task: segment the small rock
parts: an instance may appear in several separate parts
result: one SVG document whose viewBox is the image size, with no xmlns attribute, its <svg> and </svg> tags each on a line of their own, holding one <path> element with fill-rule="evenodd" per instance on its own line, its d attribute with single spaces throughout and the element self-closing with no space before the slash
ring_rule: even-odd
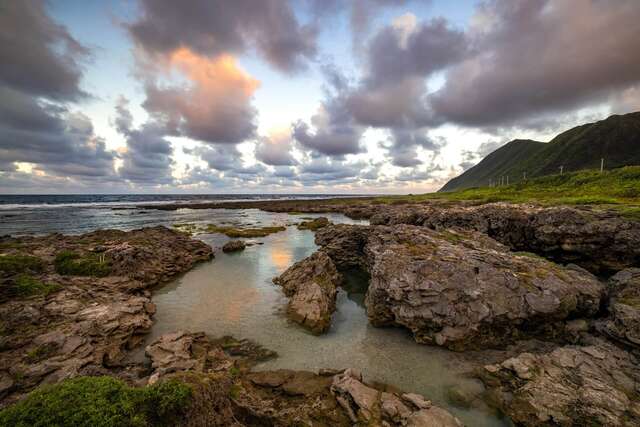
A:
<svg viewBox="0 0 640 427">
<path fill-rule="evenodd" d="M 231 240 L 224 244 L 222 250 L 226 253 L 241 251 L 245 249 L 246 245 L 244 241 L 238 240 Z"/>
</svg>

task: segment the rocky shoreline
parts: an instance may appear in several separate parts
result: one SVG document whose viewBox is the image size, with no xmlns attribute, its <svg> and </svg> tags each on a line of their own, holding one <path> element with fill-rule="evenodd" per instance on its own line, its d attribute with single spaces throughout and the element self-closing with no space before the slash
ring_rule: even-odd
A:
<svg viewBox="0 0 640 427">
<path fill-rule="evenodd" d="M 191 402 L 180 418 L 179 425 L 195 426 L 262 425 L 350 425 L 357 423 L 380 425 L 427 425 L 458 426 L 462 425 L 455 417 L 420 396 L 388 390 L 365 382 L 361 374 L 353 370 L 311 372 L 286 370 L 259 372 L 250 371 L 256 362 L 274 357 L 274 353 L 248 341 L 225 337 L 217 339 L 198 333 L 179 331 L 161 336 L 145 348 L 146 359 L 142 361 L 136 355 L 152 325 L 156 308 L 151 299 L 151 289 L 168 281 L 196 265 L 213 257 L 212 247 L 183 233 L 162 227 L 153 227 L 128 232 L 104 230 L 77 236 L 52 235 L 40 237 L 0 238 L 0 262 L 2 334 L 0 340 L 0 408 L 23 400 L 37 387 L 57 384 L 76 377 L 115 377 L 133 386 L 142 387 L 177 379 L 191 388 Z"/>
<path fill-rule="evenodd" d="M 479 367 L 476 374 L 486 385 L 485 400 L 509 416 L 516 425 L 597 425 L 630 426 L 640 424 L 640 368 L 638 364 L 638 333 L 640 321 L 640 277 L 639 262 L 640 224 L 611 213 L 566 207 L 550 208 L 502 204 L 435 206 L 431 204 L 394 206 L 364 205 L 344 209 L 345 215 L 369 219 L 371 226 L 331 225 L 316 231 L 317 253 L 292 267 L 275 282 L 288 282 L 301 270 L 313 271 L 308 277 L 330 276 L 337 287 L 341 282 L 334 269 L 341 274 L 356 269 L 370 276 L 365 302 L 370 323 L 376 326 L 394 326 L 409 329 L 418 343 L 441 346 L 456 351 L 487 351 L 511 348 L 511 354 L 498 362 Z M 323 298 L 308 298 L 305 313 L 320 313 L 324 331 L 331 312 L 324 304 L 312 304 Z M 544 344 L 520 353 L 513 351 L 531 339 Z M 322 286 L 324 299 L 331 298 L 333 287 Z M 315 212 L 322 208 L 315 203 L 310 210 Z"/>
<path fill-rule="evenodd" d="M 365 303 L 370 324 L 409 329 L 416 342 L 462 352 L 477 360 L 475 375 L 486 385 L 482 400 L 504 413 L 518 426 L 640 425 L 640 269 L 640 224 L 611 213 L 582 208 L 434 202 L 421 204 L 383 205 L 360 199 L 351 206 L 341 201 L 305 201 L 251 202 L 198 205 L 202 208 L 252 208 L 291 213 L 342 213 L 352 218 L 368 219 L 371 225 L 334 225 L 318 219 L 300 226 L 315 231 L 319 250 L 273 280 L 289 299 L 288 316 L 317 335 L 329 331 L 337 293 L 348 271 L 358 271 L 370 278 Z M 3 407 L 19 399 L 38 385 L 54 383 L 79 375 L 112 375 L 139 387 L 177 377 L 195 389 L 194 401 L 184 418 L 184 425 L 365 425 L 462 426 L 450 413 L 420 397 L 366 382 L 356 370 L 310 372 L 286 371 L 252 372 L 253 364 L 274 354 L 252 343 L 182 331 L 162 336 L 146 348 L 147 364 L 131 357 L 152 325 L 155 310 L 149 290 L 213 256 L 211 247 L 180 232 L 158 227 L 129 232 L 99 231 L 80 236 L 0 238 L 0 250 L 5 262 L 0 308 L 2 318 L 0 396 Z M 177 206 L 155 206 L 148 209 L 172 209 Z"/>
</svg>

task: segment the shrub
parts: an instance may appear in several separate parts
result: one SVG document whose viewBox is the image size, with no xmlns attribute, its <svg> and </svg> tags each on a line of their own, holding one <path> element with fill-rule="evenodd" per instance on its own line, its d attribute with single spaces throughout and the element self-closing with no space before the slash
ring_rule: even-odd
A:
<svg viewBox="0 0 640 427">
<path fill-rule="evenodd" d="M 31 256 L 17 255 L 4 255 L 0 257 L 0 273 L 7 275 L 11 275 L 29 272 L 40 273 L 44 268 L 44 262 L 39 258 Z"/>
<path fill-rule="evenodd" d="M 97 255 L 93 254 L 88 254 L 82 257 L 77 253 L 69 251 L 63 251 L 58 253 L 54 262 L 56 272 L 62 275 L 94 276 L 99 277 L 107 276 L 111 271 L 111 267 L 109 263 L 105 261 L 101 261 Z"/>
<path fill-rule="evenodd" d="M 32 427 L 57 426 L 98 426 L 102 427 L 119 426 L 162 426 L 175 425 L 183 414 L 191 400 L 191 388 L 185 384 L 174 380 L 166 381 L 155 385 L 140 388 L 130 387 L 120 380 L 110 377 L 80 377 L 69 379 L 57 384 L 40 387 L 34 391 L 25 399 L 0 411 L 0 426 Z"/>
<path fill-rule="evenodd" d="M 16 293 L 21 296 L 29 296 L 42 294 L 47 295 L 59 289 L 61 287 L 57 284 L 45 283 L 27 274 L 21 274 L 15 279 L 15 283 L 13 288 Z"/>
</svg>

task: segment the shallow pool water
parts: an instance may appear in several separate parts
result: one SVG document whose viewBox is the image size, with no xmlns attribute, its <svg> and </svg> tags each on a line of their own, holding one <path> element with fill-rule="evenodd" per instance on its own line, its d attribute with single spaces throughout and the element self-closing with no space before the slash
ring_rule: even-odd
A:
<svg viewBox="0 0 640 427">
<path fill-rule="evenodd" d="M 340 290 L 331 330 L 324 336 L 311 335 L 298 325 L 288 321 L 284 314 L 287 301 L 279 288 L 272 283 L 272 278 L 278 275 L 295 262 L 309 255 L 316 250 L 313 233 L 290 226 L 285 231 L 255 240 L 264 244 L 251 246 L 242 252 L 231 254 L 216 251 L 216 258 L 197 267 L 154 293 L 154 300 L 158 309 L 149 341 L 165 333 L 177 330 L 204 331 L 212 336 L 232 335 L 238 338 L 249 338 L 278 353 L 280 357 L 259 365 L 256 369 L 274 369 L 281 368 L 315 370 L 319 368 L 338 368 L 353 367 L 362 371 L 366 379 L 390 384 L 407 391 L 420 393 L 453 412 L 469 426 L 503 426 L 508 424 L 503 420 L 478 410 L 467 410 L 451 406 L 445 398 L 448 387 L 455 385 L 464 389 L 477 391 L 481 385 L 463 375 L 471 368 L 457 354 L 441 349 L 417 344 L 405 330 L 393 328 L 375 328 L 368 324 L 362 301 L 362 289 L 351 289 L 351 294 Z M 260 225 L 285 224 L 300 220 L 294 216 L 253 211 L 238 212 L 229 222 Z M 225 236 L 213 234 L 199 237 L 218 249 L 228 240 Z M 329 218 L 336 222 L 352 222 L 345 217 L 335 214 Z"/>
</svg>

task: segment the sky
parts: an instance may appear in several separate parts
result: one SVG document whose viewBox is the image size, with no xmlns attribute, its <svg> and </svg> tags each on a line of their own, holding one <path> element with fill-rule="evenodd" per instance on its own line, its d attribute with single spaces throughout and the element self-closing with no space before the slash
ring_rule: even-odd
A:
<svg viewBox="0 0 640 427">
<path fill-rule="evenodd" d="M 573 126 L 640 109 L 640 1 L 634 0 L 192 0 L 183 3 L 172 0 L 0 0 L 0 194 L 148 193 L 309 193 L 352 194 L 432 192 L 510 140 L 527 138 L 544 141 Z"/>
</svg>

